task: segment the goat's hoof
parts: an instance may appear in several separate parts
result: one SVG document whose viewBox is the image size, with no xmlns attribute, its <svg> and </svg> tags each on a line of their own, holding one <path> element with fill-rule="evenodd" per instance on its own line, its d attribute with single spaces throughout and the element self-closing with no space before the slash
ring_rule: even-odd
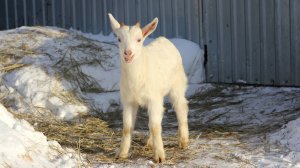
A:
<svg viewBox="0 0 300 168">
<path fill-rule="evenodd" d="M 154 161 L 157 163 L 163 163 L 165 160 L 165 154 L 163 150 L 162 152 L 160 152 L 156 153 L 154 157 Z"/>
<path fill-rule="evenodd" d="M 179 143 L 179 148 L 183 149 L 187 149 L 189 144 L 188 140 L 181 140 Z"/>
<path fill-rule="evenodd" d="M 127 154 L 123 153 L 119 153 L 116 155 L 116 159 L 121 160 L 123 160 L 128 158 L 128 152 Z"/>
</svg>

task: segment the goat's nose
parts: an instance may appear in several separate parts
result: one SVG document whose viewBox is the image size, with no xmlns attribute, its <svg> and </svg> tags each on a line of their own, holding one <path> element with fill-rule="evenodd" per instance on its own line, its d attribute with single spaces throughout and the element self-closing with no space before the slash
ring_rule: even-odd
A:
<svg viewBox="0 0 300 168">
<path fill-rule="evenodd" d="M 133 53 L 132 52 L 131 50 L 125 50 L 124 53 L 124 55 L 129 56 Z"/>
</svg>

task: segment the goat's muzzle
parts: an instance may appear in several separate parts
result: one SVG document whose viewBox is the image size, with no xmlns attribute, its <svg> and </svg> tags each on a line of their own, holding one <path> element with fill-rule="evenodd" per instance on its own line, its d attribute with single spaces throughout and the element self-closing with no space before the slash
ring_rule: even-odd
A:
<svg viewBox="0 0 300 168">
<path fill-rule="evenodd" d="M 130 63 L 132 60 L 134 56 L 134 55 L 131 50 L 125 50 L 124 53 L 124 59 L 126 63 Z"/>
<path fill-rule="evenodd" d="M 131 63 L 133 59 L 134 55 L 133 53 L 132 55 L 126 56 L 128 55 L 124 55 L 124 59 L 126 63 Z"/>
</svg>

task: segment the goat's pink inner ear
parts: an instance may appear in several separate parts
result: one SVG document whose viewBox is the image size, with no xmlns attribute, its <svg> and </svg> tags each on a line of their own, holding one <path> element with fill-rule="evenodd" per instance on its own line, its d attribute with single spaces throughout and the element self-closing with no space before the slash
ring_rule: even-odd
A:
<svg viewBox="0 0 300 168">
<path fill-rule="evenodd" d="M 153 22 L 149 27 L 145 28 L 145 31 L 144 29 L 142 30 L 144 38 L 146 36 L 147 36 L 149 32 L 150 32 L 155 28 L 156 22 Z"/>
<path fill-rule="evenodd" d="M 145 37 L 147 35 L 149 31 L 145 30 L 147 31 L 143 31 L 143 37 Z"/>
</svg>

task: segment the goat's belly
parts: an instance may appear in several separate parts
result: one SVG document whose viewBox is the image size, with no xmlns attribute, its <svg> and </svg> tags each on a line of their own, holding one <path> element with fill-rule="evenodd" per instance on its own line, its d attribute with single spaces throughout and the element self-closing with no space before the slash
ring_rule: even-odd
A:
<svg viewBox="0 0 300 168">
<path fill-rule="evenodd" d="M 134 99 L 139 105 L 140 106 L 145 107 L 148 101 L 148 99 L 146 93 L 142 92 L 141 92 L 134 94 Z"/>
<path fill-rule="evenodd" d="M 160 92 L 155 92 L 155 90 L 152 92 L 141 91 L 135 94 L 133 94 L 134 96 L 134 101 L 138 103 L 139 105 L 139 106 L 143 107 L 147 107 L 148 103 L 152 102 L 150 101 L 156 101 L 154 100 L 160 99 L 165 96 L 169 93 L 167 90 L 163 90 Z M 160 93 L 158 94 L 152 94 L 154 93 Z"/>
<path fill-rule="evenodd" d="M 143 90 L 138 90 L 131 88 L 121 88 L 121 92 L 123 96 L 122 97 L 123 101 L 130 103 L 130 102 L 135 103 L 136 103 L 140 106 L 145 107 L 148 101 L 146 100 L 148 100 L 147 95 Z"/>
<path fill-rule="evenodd" d="M 136 87 L 121 87 L 120 89 L 124 96 L 123 97 L 127 102 L 131 102 L 136 103 L 140 106 L 145 107 L 147 107 L 148 103 L 156 99 L 160 99 L 168 94 L 170 90 L 170 86 L 168 85 L 160 85 L 158 86 L 154 85 L 150 85 L 153 87 L 149 87 L 149 85 L 143 85 L 139 87 L 135 86 Z M 151 83 L 150 81 L 148 84 Z"/>
<path fill-rule="evenodd" d="M 136 101 L 138 102 L 139 106 L 144 107 L 146 107 L 147 103 L 147 100 L 143 98 L 138 98 Z"/>
</svg>

